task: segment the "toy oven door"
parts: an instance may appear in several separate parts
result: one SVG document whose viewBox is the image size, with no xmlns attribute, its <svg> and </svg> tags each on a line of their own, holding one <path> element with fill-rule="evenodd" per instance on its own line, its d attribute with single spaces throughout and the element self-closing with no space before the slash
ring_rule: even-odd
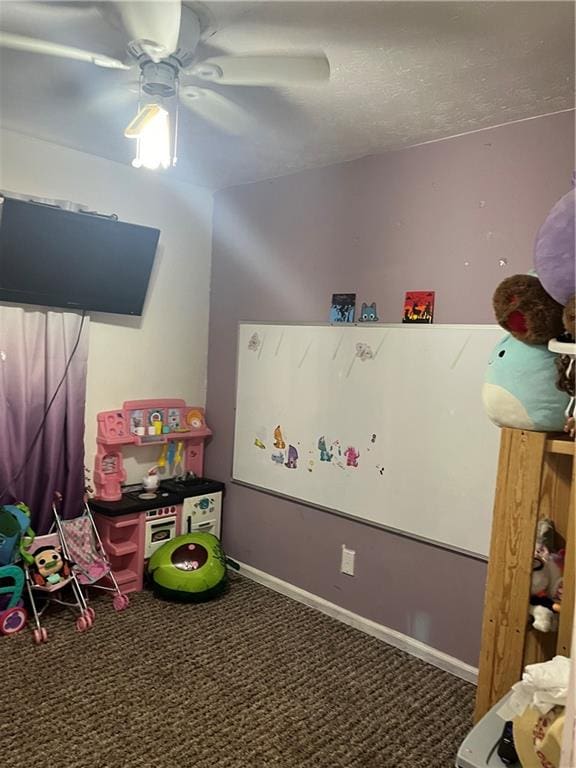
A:
<svg viewBox="0 0 576 768">
<path fill-rule="evenodd" d="M 176 518 L 169 518 L 167 519 L 155 519 L 146 522 L 145 537 L 145 558 L 150 558 L 154 551 L 168 541 L 176 537 Z"/>
</svg>

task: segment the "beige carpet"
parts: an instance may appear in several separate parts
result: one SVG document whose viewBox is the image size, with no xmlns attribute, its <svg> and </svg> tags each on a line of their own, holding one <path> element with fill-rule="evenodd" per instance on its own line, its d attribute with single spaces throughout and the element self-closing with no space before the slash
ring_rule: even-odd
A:
<svg viewBox="0 0 576 768">
<path fill-rule="evenodd" d="M 441 768 L 453 766 L 455 752 L 470 726 L 474 687 L 340 623 L 236 575 L 226 596 L 203 605 L 183 605 L 161 602 L 148 593 L 136 594 L 128 611 L 116 615 L 107 599 L 96 601 L 97 619 L 94 628 L 85 635 L 77 635 L 70 614 L 53 610 L 45 622 L 51 638 L 45 647 L 33 647 L 30 632 L 0 639 L 0 765 L 12 768 L 266 768 Z"/>
</svg>

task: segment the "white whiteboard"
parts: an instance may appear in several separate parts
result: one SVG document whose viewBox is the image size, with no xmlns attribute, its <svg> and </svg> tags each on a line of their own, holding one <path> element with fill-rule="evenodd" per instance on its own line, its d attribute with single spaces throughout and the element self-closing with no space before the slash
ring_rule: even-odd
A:
<svg viewBox="0 0 576 768">
<path fill-rule="evenodd" d="M 416 325 L 289 325 L 240 323 L 238 340 L 237 387 L 233 479 L 393 530 L 481 556 L 488 554 L 498 449 L 499 431 L 482 411 L 481 390 L 489 354 L 504 334 L 499 326 Z M 296 467 L 289 467 L 291 455 L 297 453 Z"/>
</svg>

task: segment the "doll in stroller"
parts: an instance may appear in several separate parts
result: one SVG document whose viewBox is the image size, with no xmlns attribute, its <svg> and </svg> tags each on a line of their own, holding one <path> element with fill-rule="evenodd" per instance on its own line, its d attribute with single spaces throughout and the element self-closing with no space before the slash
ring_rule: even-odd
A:
<svg viewBox="0 0 576 768">
<path fill-rule="evenodd" d="M 116 610 L 123 610 L 128 604 L 128 598 L 121 593 L 105 553 L 87 504 L 82 515 L 70 520 L 63 520 L 57 510 L 62 497 L 57 493 L 53 505 L 54 522 L 52 531 L 46 535 L 25 538 L 21 550 L 25 572 L 27 592 L 34 622 L 33 637 L 36 644 L 46 643 L 49 635 L 42 621 L 43 614 L 50 604 L 54 603 L 72 608 L 76 616 L 75 626 L 78 632 L 83 632 L 91 628 L 95 618 L 94 609 L 88 604 L 84 589 L 90 585 L 114 593 L 113 605 Z M 67 600 L 63 598 L 63 590 L 68 587 Z"/>
</svg>

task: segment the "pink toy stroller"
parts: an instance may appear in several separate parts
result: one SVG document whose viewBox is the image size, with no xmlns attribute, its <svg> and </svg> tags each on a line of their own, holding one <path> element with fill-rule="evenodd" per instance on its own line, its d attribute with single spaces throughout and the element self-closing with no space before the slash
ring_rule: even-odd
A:
<svg viewBox="0 0 576 768">
<path fill-rule="evenodd" d="M 73 570 L 78 581 L 83 587 L 92 587 L 114 593 L 113 606 L 116 611 L 124 610 L 129 604 L 129 597 L 122 593 L 116 580 L 89 508 L 85 500 L 84 505 L 84 512 L 78 517 L 68 520 L 62 520 L 54 503 L 53 507 L 56 528 L 65 544 L 73 564 Z"/>
<path fill-rule="evenodd" d="M 34 621 L 33 638 L 36 644 L 46 643 L 48 639 L 47 629 L 42 625 L 42 617 L 49 604 L 55 603 L 72 608 L 77 615 L 75 629 L 82 633 L 91 627 L 94 619 L 94 611 L 88 607 L 72 566 L 64 539 L 56 532 L 36 537 L 21 550 L 24 561 L 25 581 Z M 68 586 L 72 601 L 62 599 L 62 591 Z"/>
</svg>

